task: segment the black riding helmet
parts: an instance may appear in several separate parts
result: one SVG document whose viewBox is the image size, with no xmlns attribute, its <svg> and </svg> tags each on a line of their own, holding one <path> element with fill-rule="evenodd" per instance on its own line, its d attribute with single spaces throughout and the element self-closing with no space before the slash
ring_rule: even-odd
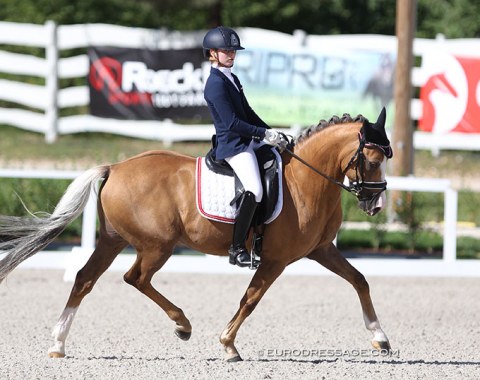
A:
<svg viewBox="0 0 480 380">
<path fill-rule="evenodd" d="M 240 39 L 237 33 L 233 29 L 223 26 L 219 26 L 208 31 L 203 40 L 203 49 L 205 57 L 209 57 L 210 53 L 210 49 L 237 50 L 241 50 L 245 49 L 240 45 Z"/>
</svg>

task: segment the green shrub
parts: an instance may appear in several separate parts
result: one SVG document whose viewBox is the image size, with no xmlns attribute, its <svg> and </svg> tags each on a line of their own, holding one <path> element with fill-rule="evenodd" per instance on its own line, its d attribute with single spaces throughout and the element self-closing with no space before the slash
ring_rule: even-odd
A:
<svg viewBox="0 0 480 380">
<path fill-rule="evenodd" d="M 441 257 L 443 249 L 443 239 L 441 235 L 433 232 L 423 231 L 419 234 L 419 238 L 416 242 L 417 244 L 412 248 L 409 243 L 408 232 L 386 232 L 378 248 L 374 247 L 375 233 L 373 230 L 340 230 L 337 240 L 337 247 L 342 251 L 349 251 L 366 252 L 374 254 L 400 254 L 420 256 L 430 256 Z M 457 257 L 461 259 L 480 259 L 480 240 L 469 237 L 459 237 L 457 240 Z"/>
<path fill-rule="evenodd" d="M 373 217 L 368 216 L 358 208 L 357 201 L 351 194 L 343 193 L 342 202 L 344 221 L 361 222 L 365 221 L 371 223 L 371 229 L 367 231 L 340 230 L 338 236 L 338 247 L 343 250 L 362 249 L 369 249 L 373 252 L 401 251 L 425 255 L 429 255 L 441 253 L 443 249 L 443 239 L 440 234 L 432 232 L 426 227 L 426 223 L 431 222 L 442 223 L 444 215 L 444 198 L 443 193 L 401 192 L 402 202 L 405 207 L 399 209 L 396 218 L 399 222 L 406 226 L 407 232 L 387 232 L 386 228 L 390 216 L 387 209 Z M 458 220 L 480 225 L 480 216 L 477 211 L 480 207 L 480 192 L 460 191 L 458 195 Z M 466 237 L 458 237 L 457 242 L 457 257 L 462 258 L 480 258 L 480 239 Z"/>
<path fill-rule="evenodd" d="M 27 216 L 31 213 L 40 215 L 45 212 L 52 213 L 61 197 L 71 181 L 67 180 L 35 179 L 10 179 L 0 178 L 0 214 L 4 215 Z M 66 228 L 66 230 L 60 235 L 60 240 L 71 239 L 73 236 L 76 240 L 81 234 L 81 218 L 79 218 Z"/>
<path fill-rule="evenodd" d="M 470 237 L 462 237 L 457 240 L 457 257 L 465 259 L 480 259 L 480 243 L 479 239 L 477 239 Z"/>
</svg>

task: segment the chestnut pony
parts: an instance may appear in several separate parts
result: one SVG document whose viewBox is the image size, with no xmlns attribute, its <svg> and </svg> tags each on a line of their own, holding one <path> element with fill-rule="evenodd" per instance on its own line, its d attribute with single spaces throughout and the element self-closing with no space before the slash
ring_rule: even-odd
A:
<svg viewBox="0 0 480 380">
<path fill-rule="evenodd" d="M 211 221 L 202 217 L 197 210 L 195 198 L 195 158 L 167 151 L 150 151 L 116 164 L 100 166 L 86 171 L 71 183 L 52 214 L 35 217 L 0 216 L 0 249 L 7 253 L 0 263 L 0 282 L 21 262 L 45 247 L 71 222 L 80 215 L 95 184 L 102 179 L 98 197 L 99 237 L 96 248 L 83 268 L 79 271 L 65 307 L 53 331 L 54 344 L 49 350 L 49 357 L 65 357 L 65 339 L 80 304 L 119 253 L 129 244 L 137 250 L 136 261 L 124 276 L 125 280 L 160 306 L 175 324 L 175 334 L 184 341 L 190 338 L 192 327 L 184 312 L 166 298 L 152 286 L 151 279 L 170 257 L 176 245 L 184 245 L 205 253 L 226 256 L 232 234 L 232 225 Z M 388 139 L 385 133 L 385 110 L 383 109 L 376 123 L 371 123 L 359 116 L 354 120 L 346 113 L 342 119 L 335 117 L 307 130 L 293 141 L 288 149 L 282 153 L 284 173 L 283 191 L 284 199 L 282 212 L 265 230 L 261 262 L 240 302 L 238 310 L 221 334 L 220 340 L 226 351 L 226 360 L 231 361 L 242 360 L 235 346 L 236 335 L 244 320 L 250 315 L 269 287 L 288 265 L 304 257 L 316 261 L 352 284 L 359 297 L 366 327 L 373 335 L 372 344 L 377 349 L 390 349 L 389 342 L 379 323 L 369 293 L 369 286 L 363 275 L 346 260 L 332 243 L 342 222 L 341 195 L 342 187 L 357 196 L 360 209 L 373 216 L 385 206 L 385 176 L 386 162 L 392 155 Z M 343 184 L 346 175 L 350 181 L 349 187 Z"/>
</svg>

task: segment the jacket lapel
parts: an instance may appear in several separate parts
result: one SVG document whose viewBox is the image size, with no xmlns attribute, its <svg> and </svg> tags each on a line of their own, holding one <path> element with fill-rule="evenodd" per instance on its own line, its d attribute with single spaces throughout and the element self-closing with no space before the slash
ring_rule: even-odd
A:
<svg viewBox="0 0 480 380">
<path fill-rule="evenodd" d="M 236 84 L 238 88 L 238 90 L 235 86 L 221 71 L 213 67 L 211 69 L 211 73 L 212 73 L 220 77 L 223 81 L 227 83 L 227 86 L 229 86 L 237 92 L 243 93 L 243 89 L 237 77 L 233 74 L 232 75 Z"/>
<path fill-rule="evenodd" d="M 243 88 L 238 78 L 235 74 L 232 73 L 232 76 L 234 80 L 236 85 L 237 85 L 238 89 L 242 94 L 243 92 Z"/>
</svg>

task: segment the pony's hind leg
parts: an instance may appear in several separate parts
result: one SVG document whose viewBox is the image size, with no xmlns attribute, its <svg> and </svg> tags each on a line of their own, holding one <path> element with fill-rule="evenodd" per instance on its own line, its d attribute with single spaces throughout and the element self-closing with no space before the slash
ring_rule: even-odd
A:
<svg viewBox="0 0 480 380">
<path fill-rule="evenodd" d="M 74 318 L 80 304 L 83 299 L 92 289 L 98 279 L 108 268 L 115 258 L 127 244 L 119 235 L 114 237 L 110 236 L 108 238 L 101 234 L 96 248 L 83 268 L 77 274 L 70 296 L 62 313 L 58 321 L 53 330 L 54 345 L 47 351 L 50 358 L 63 358 L 65 355 L 65 341 Z"/>
<path fill-rule="evenodd" d="M 124 276 L 124 281 L 133 286 L 148 297 L 164 310 L 168 317 L 176 323 L 175 333 L 181 340 L 188 340 L 191 335 L 192 328 L 190 323 L 183 311 L 158 292 L 151 284 L 151 280 L 153 276 L 165 263 L 170 257 L 173 251 L 173 247 L 164 247 L 151 250 L 139 249 L 136 260 L 132 267 Z"/>
<path fill-rule="evenodd" d="M 373 334 L 373 338 L 371 342 L 375 349 L 380 350 L 390 350 L 391 348 L 388 338 L 382 329 L 376 314 L 374 308 L 370 295 L 369 286 L 364 276 L 345 259 L 334 245 L 331 244 L 327 247 L 317 249 L 307 256 L 308 258 L 316 261 L 334 273 L 348 281 L 355 289 L 359 297 L 363 313 L 366 328 Z"/>
</svg>

